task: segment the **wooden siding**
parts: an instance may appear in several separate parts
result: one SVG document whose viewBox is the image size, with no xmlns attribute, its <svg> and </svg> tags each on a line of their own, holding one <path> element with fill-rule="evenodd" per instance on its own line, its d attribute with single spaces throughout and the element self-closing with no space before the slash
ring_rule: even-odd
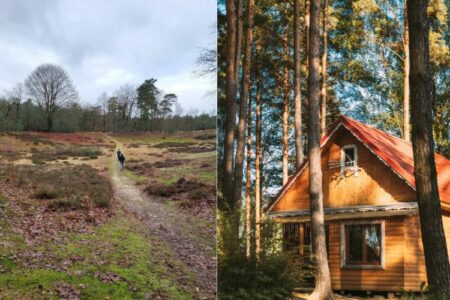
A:
<svg viewBox="0 0 450 300">
<path fill-rule="evenodd" d="M 409 291 L 420 291 L 421 284 L 427 281 L 425 262 L 423 248 L 421 238 L 421 234 L 419 216 L 405 217 L 405 232 L 404 236 L 405 240 L 404 247 L 404 255 L 405 259 L 404 270 L 404 290 Z"/>
<path fill-rule="evenodd" d="M 446 211 L 444 211 L 443 214 L 443 223 L 446 239 L 448 253 L 450 256 L 450 212 Z"/>
<path fill-rule="evenodd" d="M 324 197 L 324 207 L 333 207 L 363 205 L 383 205 L 396 203 L 398 201 L 414 201 L 416 198 L 414 190 L 403 181 L 360 142 L 343 127 L 336 135 L 336 139 L 332 142 L 328 148 L 322 151 L 322 165 Z M 308 170 L 307 166 L 302 174 L 294 181 L 292 185 L 274 206 L 272 212 L 309 209 Z M 358 163 L 359 170 L 356 175 L 340 176 L 340 166 L 329 170 L 328 161 L 340 162 L 340 156 L 341 148 L 349 144 L 353 144 L 357 146 Z"/>
<path fill-rule="evenodd" d="M 333 290 L 359 290 L 382 291 L 401 291 L 404 285 L 404 225 L 403 218 L 390 218 L 385 221 L 384 269 L 349 269 L 341 268 L 340 237 L 340 226 L 341 222 L 334 222 L 330 224 L 329 264 Z"/>
</svg>

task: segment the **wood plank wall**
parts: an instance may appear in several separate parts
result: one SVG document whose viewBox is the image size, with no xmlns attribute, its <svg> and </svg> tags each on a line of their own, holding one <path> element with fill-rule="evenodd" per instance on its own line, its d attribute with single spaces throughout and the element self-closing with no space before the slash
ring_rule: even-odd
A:
<svg viewBox="0 0 450 300">
<path fill-rule="evenodd" d="M 415 201 L 416 198 L 414 190 L 403 181 L 385 165 L 359 141 L 345 129 L 341 128 L 336 137 L 329 147 L 322 152 L 322 162 L 324 197 L 324 207 L 331 207 L 349 206 L 360 205 L 383 205 L 396 203 L 398 201 Z M 307 167 L 304 172 L 297 179 L 290 188 L 283 196 L 274 207 L 272 211 L 283 211 L 309 209 L 308 172 Z M 356 176 L 348 174 L 345 178 L 340 176 L 340 167 L 328 169 L 328 161 L 339 161 L 341 148 L 349 144 L 353 144 L 357 146 L 359 171 Z"/>
</svg>

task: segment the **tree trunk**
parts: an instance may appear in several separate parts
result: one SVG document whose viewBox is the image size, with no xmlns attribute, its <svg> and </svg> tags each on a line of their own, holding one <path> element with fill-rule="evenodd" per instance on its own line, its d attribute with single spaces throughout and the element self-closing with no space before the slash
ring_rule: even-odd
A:
<svg viewBox="0 0 450 300">
<path fill-rule="evenodd" d="M 308 137 L 309 159 L 309 191 L 311 220 L 312 242 L 315 255 L 316 271 L 315 289 L 309 299 L 332 299 L 332 294 L 330 276 L 327 257 L 326 240 L 324 226 L 322 179 L 320 143 L 320 59 L 319 55 L 320 41 L 320 0 L 311 0 L 310 7 L 310 15 L 311 19 L 310 28 L 309 71 L 308 82 Z"/>
<path fill-rule="evenodd" d="M 256 124 L 255 157 L 255 247 L 256 259 L 259 259 L 259 254 L 261 250 L 260 235 L 260 221 L 261 213 L 260 215 L 261 199 L 261 146 L 262 124 L 262 103 L 260 86 L 259 77 L 256 80 Z"/>
<path fill-rule="evenodd" d="M 233 192 L 233 203 L 237 208 L 240 206 L 242 194 L 243 170 L 244 155 L 246 139 L 247 103 L 249 94 L 250 80 L 251 55 L 253 36 L 253 14 L 254 0 L 248 0 L 247 5 L 246 26 L 244 44 L 244 54 L 243 71 L 241 85 L 239 112 L 238 134 L 235 161 Z"/>
<path fill-rule="evenodd" d="M 283 181 L 282 180 L 283 185 L 287 183 L 288 177 L 288 171 L 289 139 L 288 141 L 289 133 L 289 94 L 290 90 L 289 85 L 289 79 L 288 58 L 288 51 L 287 30 L 286 26 L 283 37 L 284 59 L 284 66 L 283 89 L 283 98 L 284 96 L 283 105 L 283 112 L 282 116 L 283 130 L 283 140 L 282 159 Z"/>
<path fill-rule="evenodd" d="M 246 203 L 245 208 L 245 228 L 246 250 L 246 256 L 250 259 L 251 251 L 251 191 L 251 160 L 252 148 L 251 150 L 252 142 L 251 136 L 252 128 L 251 124 L 252 118 L 252 99 L 253 98 L 249 97 L 247 113 L 247 150 L 246 173 L 246 185 L 245 190 L 246 188 L 245 203 Z"/>
<path fill-rule="evenodd" d="M 236 21 L 234 0 L 226 0 L 227 27 L 226 63 L 226 108 L 224 156 L 223 192 L 223 196 L 229 210 L 233 211 L 234 209 L 232 200 L 233 192 L 233 161 L 234 139 L 235 117 L 235 105 L 237 85 L 235 75 L 235 66 L 236 34 Z"/>
<path fill-rule="evenodd" d="M 405 30 L 404 35 L 404 82 L 403 105 L 404 110 L 403 115 L 403 137 L 405 141 L 410 142 L 410 84 L 409 80 L 410 72 L 409 34 L 409 26 L 408 17 L 407 1 L 405 0 L 404 9 L 404 26 Z"/>
<path fill-rule="evenodd" d="M 414 169 L 416 184 L 416 192 L 419 208 L 422 237 L 429 288 L 430 292 L 435 295 L 437 299 L 444 299 L 444 294 L 450 294 L 450 269 L 445 236 L 443 228 L 434 156 L 432 124 L 432 104 L 431 85 L 429 69 L 429 41 L 427 15 L 427 0 L 408 0 L 408 17 L 411 28 L 410 33 L 411 70 L 410 81 L 411 91 L 412 137 L 414 160 Z"/>
<path fill-rule="evenodd" d="M 295 136 L 296 158 L 296 169 L 298 169 L 302 163 L 304 158 L 303 152 L 302 139 L 302 117 L 301 113 L 302 109 L 301 96 L 301 89 L 300 85 L 301 81 L 301 76 L 300 39 L 300 35 L 299 8 L 299 0 L 294 0 L 294 62 L 294 108 L 295 118 L 294 122 L 295 126 Z"/>
<path fill-rule="evenodd" d="M 327 117 L 327 106 L 326 108 L 327 102 L 327 56 L 328 48 L 327 33 L 328 11 L 328 0 L 324 0 L 323 19 L 323 42 L 322 65 L 322 72 L 321 93 L 320 91 L 321 99 L 321 136 L 325 136 L 327 129 L 326 123 Z"/>
<path fill-rule="evenodd" d="M 239 76 L 241 61 L 242 36 L 243 28 L 243 0 L 237 0 L 236 18 L 237 20 L 236 40 L 235 59 L 235 78 L 236 82 L 239 82 Z"/>
<path fill-rule="evenodd" d="M 305 44 L 305 51 L 306 65 L 306 69 L 308 73 L 309 71 L 309 55 L 310 45 L 309 47 L 310 39 L 310 29 L 309 31 L 310 25 L 310 0 L 305 0 L 305 37 L 306 35 Z"/>
<path fill-rule="evenodd" d="M 47 116 L 47 131 L 50 132 L 52 131 L 53 123 L 53 118 L 51 113 L 48 113 Z"/>
</svg>

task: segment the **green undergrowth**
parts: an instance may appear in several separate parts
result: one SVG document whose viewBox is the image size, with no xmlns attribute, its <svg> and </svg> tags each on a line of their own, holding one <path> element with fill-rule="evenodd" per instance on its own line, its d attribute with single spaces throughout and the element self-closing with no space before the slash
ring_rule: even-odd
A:
<svg viewBox="0 0 450 300">
<path fill-rule="evenodd" d="M 193 299 L 193 292 L 181 287 L 179 281 L 182 277 L 184 286 L 191 286 L 192 276 L 185 265 L 180 261 L 175 261 L 167 245 L 159 241 L 153 240 L 137 228 L 143 228 L 139 221 L 120 212 L 112 221 L 97 228 L 94 234 L 70 234 L 67 240 L 62 244 L 52 245 L 53 252 L 61 262 L 74 256 L 78 256 L 77 262 L 71 264 L 67 271 L 57 271 L 45 268 L 31 269 L 21 267 L 6 256 L 0 259 L 2 265 L 5 272 L 0 272 L 0 299 L 14 299 L 31 297 L 35 299 L 58 299 L 55 289 L 55 284 L 62 282 L 69 285 L 77 290 L 81 299 L 128 299 L 141 299 L 145 297 L 152 299 L 159 297 L 163 299 Z M 113 274 L 117 280 L 109 281 L 104 279 L 105 274 Z M 170 262 L 170 269 L 166 262 Z M 178 273 L 174 272 L 172 268 L 176 269 Z"/>
</svg>

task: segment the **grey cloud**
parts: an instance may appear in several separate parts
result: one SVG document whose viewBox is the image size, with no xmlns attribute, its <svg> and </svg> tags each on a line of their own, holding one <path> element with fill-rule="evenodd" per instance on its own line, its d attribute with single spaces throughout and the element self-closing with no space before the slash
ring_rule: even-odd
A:
<svg viewBox="0 0 450 300">
<path fill-rule="evenodd" d="M 211 45 L 215 40 L 210 27 L 216 20 L 216 2 L 212 0 L 160 0 L 156 1 L 140 0 L 77 0 L 47 0 L 37 1 L 15 0 L 0 0 L 0 90 L 23 80 L 37 65 L 47 62 L 59 63 L 68 71 L 78 88 L 83 101 L 93 102 L 103 90 L 110 93 L 117 88 L 114 78 L 123 76 L 127 81 L 121 83 L 138 84 L 147 78 L 152 77 L 162 79 L 190 73 L 195 67 L 195 59 L 200 48 Z M 198 79 L 199 90 L 197 94 L 192 92 L 185 94 L 191 99 L 179 99 L 202 109 L 204 105 L 203 95 L 215 87 L 214 81 L 203 93 L 200 89 L 205 88 L 204 79 Z M 193 85 L 197 84 L 195 78 L 189 77 Z M 107 78 L 111 78 L 111 85 L 107 84 Z"/>
</svg>

